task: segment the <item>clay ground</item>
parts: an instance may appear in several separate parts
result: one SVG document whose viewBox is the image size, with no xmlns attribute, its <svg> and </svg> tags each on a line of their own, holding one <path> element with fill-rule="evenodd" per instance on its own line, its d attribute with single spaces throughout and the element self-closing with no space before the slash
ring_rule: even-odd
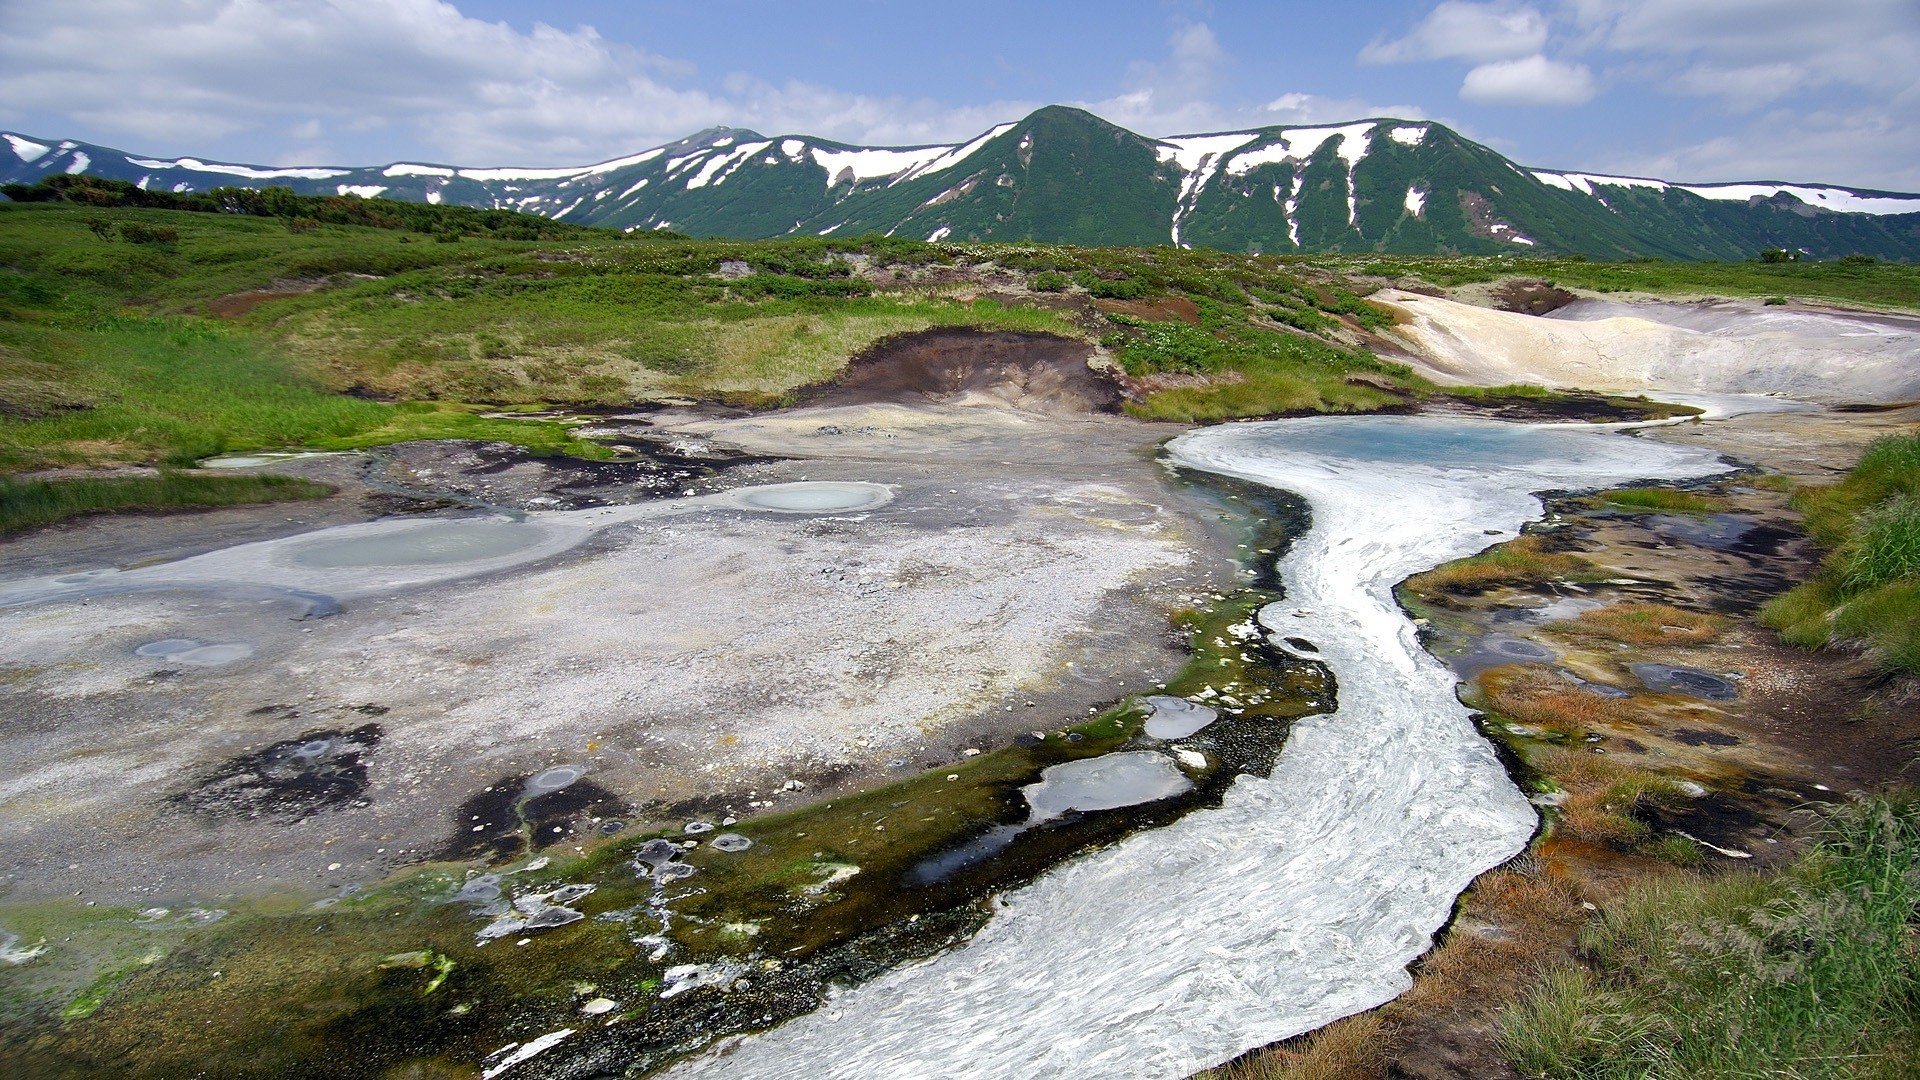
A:
<svg viewBox="0 0 1920 1080">
<path fill-rule="evenodd" d="M 550 765 L 577 765 L 586 775 L 542 829 L 541 842 L 578 843 L 603 831 L 673 820 L 698 805 L 743 817 L 959 757 L 964 748 L 1067 722 L 1171 673 L 1185 657 L 1167 613 L 1240 578 L 1217 506 L 1175 482 L 1155 460 L 1156 445 L 1173 431 L 1087 411 L 1101 391 L 1078 345 L 1036 352 L 1025 368 L 957 387 L 921 378 L 849 384 L 838 404 L 755 417 L 691 412 L 596 418 L 600 433 L 652 440 L 656 459 L 629 467 L 539 462 L 498 447 L 422 443 L 369 456 L 314 457 L 273 467 L 339 484 L 340 494 L 317 503 L 75 523 L 8 542 L 8 576 L 146 564 L 411 508 L 578 506 L 789 480 L 860 480 L 892 486 L 891 503 L 853 516 L 782 516 L 722 510 L 609 527 L 569 553 L 512 571 L 351 602 L 338 616 L 294 621 L 285 604 L 184 593 L 139 594 L 0 611 L 6 653 L 0 687 L 0 756 L 23 764 L 0 788 L 0 897 L 15 903 L 78 893 L 102 903 L 207 904 L 258 891 L 312 895 L 373 882 L 398 866 L 475 849 L 470 824 Z M 253 654 L 223 666 L 194 667 L 136 655 L 140 644 L 174 638 L 245 643 Z M 921 372 L 930 353 L 920 341 L 903 358 Z"/>
</svg>

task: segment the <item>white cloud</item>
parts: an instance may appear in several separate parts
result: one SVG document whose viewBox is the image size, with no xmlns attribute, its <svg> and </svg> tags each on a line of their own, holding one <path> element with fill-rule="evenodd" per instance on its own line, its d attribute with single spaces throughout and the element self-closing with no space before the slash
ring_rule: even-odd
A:
<svg viewBox="0 0 1920 1080">
<path fill-rule="evenodd" d="M 1167 55 L 1163 61 L 1131 63 L 1125 91 L 1105 99 L 1073 103 L 1124 127 L 1154 135 L 1190 132 L 1245 123 L 1236 110 L 1218 106 L 1212 98 L 1222 67 L 1231 60 L 1206 24 L 1186 24 L 1176 27 L 1167 40 Z"/>
<path fill-rule="evenodd" d="M 1261 106 L 1261 123 L 1267 125 L 1313 125 L 1375 117 L 1417 120 L 1432 119 L 1427 111 L 1418 106 L 1405 104 L 1380 106 L 1357 99 L 1330 98 L 1306 93 L 1289 92 Z"/>
<path fill-rule="evenodd" d="M 1899 94 L 1920 85 L 1920 9 L 1910 0 L 1829 0 L 1812 13 L 1800 0 L 1689 0 L 1685 3 L 1644 0 L 1570 0 L 1568 11 L 1585 49 L 1662 57 L 1671 65 L 1665 88 L 1676 93 L 1719 98 L 1735 108 L 1753 108 L 1800 91 L 1830 87 Z"/>
<path fill-rule="evenodd" d="M 1704 118 L 1700 127 L 1722 132 L 1658 155 L 1619 154 L 1622 167 L 1667 170 L 1664 174 L 1699 180 L 1770 178 L 1878 185 L 1885 188 L 1920 190 L 1920 7 L 1911 0 L 1827 0 L 1814 7 L 1796 0 L 1569 0 L 1564 9 L 1578 49 L 1591 61 L 1638 67 L 1642 81 L 1668 93 L 1712 101 L 1733 114 L 1755 114 L 1732 131 L 1725 115 Z"/>
<path fill-rule="evenodd" d="M 1449 0 L 1440 4 L 1406 36 L 1388 41 L 1376 40 L 1361 51 L 1360 60 L 1371 63 L 1387 63 L 1419 60 L 1452 59 L 1478 63 L 1523 57 L 1540 51 L 1548 40 L 1549 20 L 1533 7 L 1504 2 L 1477 3 Z"/>
<path fill-rule="evenodd" d="M 683 62 L 603 37 L 590 27 L 563 29 L 539 23 L 526 30 L 467 16 L 445 0 L 177 0 L 71 0 L 32 11 L 0 0 L 0 126 L 48 126 L 47 134 L 80 136 L 151 154 L 225 154 L 246 160 L 352 163 L 408 158 L 464 164 L 563 165 L 603 160 L 718 125 L 751 127 L 768 134 L 804 133 L 864 144 L 895 145 L 957 141 L 1031 111 L 1045 101 L 1001 100 L 958 105 L 921 98 L 851 93 L 805 81 L 774 82 L 743 73 L 702 80 Z M 1284 109 L 1218 102 L 1219 77 L 1234 61 L 1204 22 L 1174 26 L 1159 59 L 1129 64 L 1122 93 L 1078 104 L 1119 124 L 1150 135 L 1415 111 L 1303 96 Z M 342 159 L 338 146 L 359 147 Z"/>
<path fill-rule="evenodd" d="M 958 109 L 923 99 L 850 94 L 802 82 L 778 84 L 736 77 L 713 92 L 690 85 L 689 65 L 602 37 L 590 27 L 565 30 L 537 23 L 528 31 L 469 17 L 442 0 L 188 0 L 160 5 L 138 0 L 68 0 L 58 5 L 0 4 L 0 123 L 18 124 L 26 116 L 49 115 L 142 152 L 206 152 L 214 139 L 286 148 L 289 135 L 312 149 L 318 132 L 372 134 L 391 154 L 467 163 L 568 164 L 614 156 L 721 123 L 871 142 L 923 142 L 966 137 L 1035 103 L 996 102 Z"/>
<path fill-rule="evenodd" d="M 1482 64 L 1468 72 L 1460 88 L 1460 98 L 1482 104 L 1517 106 L 1571 106 L 1585 104 L 1595 96 L 1596 90 L 1591 72 L 1585 65 L 1555 60 L 1537 54 L 1523 58 Z"/>
<path fill-rule="evenodd" d="M 1599 164 L 1598 171 L 1660 176 L 1696 182 L 1723 182 L 1761 179 L 1825 183 L 1899 191 L 1920 191 L 1920 127 L 1899 116 L 1859 109 L 1802 111 L 1781 108 L 1756 116 L 1747 127 L 1661 153 L 1623 153 Z"/>
</svg>

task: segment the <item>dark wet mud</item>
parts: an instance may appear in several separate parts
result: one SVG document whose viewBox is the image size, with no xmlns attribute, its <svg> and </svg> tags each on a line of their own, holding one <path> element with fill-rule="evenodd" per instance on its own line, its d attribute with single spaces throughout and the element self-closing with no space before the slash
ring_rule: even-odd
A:
<svg viewBox="0 0 1920 1080">
<path fill-rule="evenodd" d="M 803 403 L 812 406 L 838 406 L 887 402 L 917 404 L 949 403 L 983 395 L 1031 411 L 1065 414 L 1116 411 L 1122 399 L 1121 388 L 1111 377 L 1088 366 L 1094 349 L 1084 342 L 1046 334 L 952 328 L 941 328 L 894 336 L 853 358 L 841 376 L 832 384 L 808 394 Z"/>
<path fill-rule="evenodd" d="M 265 816 L 299 819 L 340 807 L 365 805 L 362 799 L 368 785 L 366 757 L 376 749 L 384 734 L 379 723 L 369 723 L 350 730 L 318 729 L 227 760 L 170 799 L 186 813 L 213 818 L 256 818 Z"/>
</svg>

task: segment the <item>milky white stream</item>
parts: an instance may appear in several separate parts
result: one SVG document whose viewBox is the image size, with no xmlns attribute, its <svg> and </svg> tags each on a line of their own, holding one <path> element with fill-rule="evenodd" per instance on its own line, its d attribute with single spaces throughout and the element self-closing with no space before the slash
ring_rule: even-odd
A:
<svg viewBox="0 0 1920 1080">
<path fill-rule="evenodd" d="M 1532 491 L 1599 487 L 1638 478 L 1703 476 L 1726 469 L 1709 452 L 1592 430 L 1421 418 L 1316 418 L 1212 427 L 1174 439 L 1166 451 L 1174 463 L 1295 491 L 1311 503 L 1313 524 L 1279 565 L 1288 598 L 1260 613 L 1269 629 L 1313 642 L 1338 679 L 1338 713 L 1297 722 L 1269 778 L 1240 777 L 1220 805 L 1068 862 L 999 900 L 994 918 L 965 946 L 831 995 L 821 1009 L 760 1035 L 729 1039 L 673 1074 L 743 1077 L 1179 1077 L 1391 999 L 1411 985 L 1406 965 L 1422 953 L 1471 878 L 1523 849 L 1536 818 L 1456 699 L 1454 677 L 1424 651 L 1390 591 L 1404 577 L 1510 537 L 1542 509 Z"/>
</svg>

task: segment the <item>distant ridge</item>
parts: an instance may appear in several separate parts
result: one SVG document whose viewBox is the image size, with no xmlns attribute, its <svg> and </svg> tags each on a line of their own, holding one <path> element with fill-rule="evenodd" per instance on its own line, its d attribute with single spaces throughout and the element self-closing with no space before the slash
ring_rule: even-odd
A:
<svg viewBox="0 0 1920 1080">
<path fill-rule="evenodd" d="M 1920 194 L 1773 181 L 1702 184 L 1525 167 L 1436 123 L 1375 117 L 1344 123 L 1149 138 L 1072 107 L 1050 106 L 963 143 L 908 147 L 862 147 L 801 135 L 768 137 L 743 129 L 713 127 L 670 144 L 597 164 L 558 168 L 474 167 L 406 162 L 377 166 L 263 167 L 190 158 L 153 159 L 94 144 L 0 132 L 0 184 L 75 172 L 179 192 L 225 186 L 285 186 L 306 194 L 352 195 L 530 211 L 577 224 L 743 238 L 876 232 L 920 239 L 1203 246 L 1270 253 L 1580 254 L 1595 257 L 1747 258 L 1764 248 L 1786 248 L 1819 258 L 1858 253 L 1899 260 L 1920 260 Z"/>
</svg>

